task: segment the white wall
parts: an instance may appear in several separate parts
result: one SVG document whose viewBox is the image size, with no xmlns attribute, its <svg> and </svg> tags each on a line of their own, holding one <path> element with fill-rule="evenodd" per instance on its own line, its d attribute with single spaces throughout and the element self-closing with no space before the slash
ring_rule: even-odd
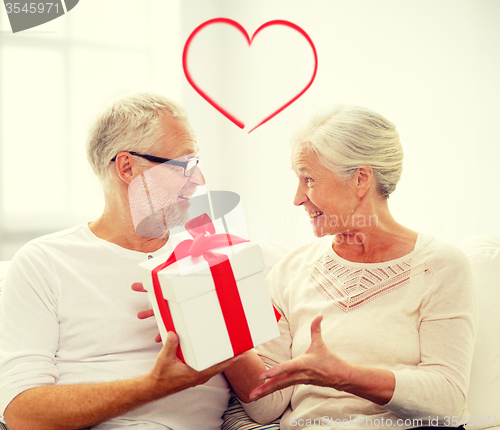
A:
<svg viewBox="0 0 500 430">
<path fill-rule="evenodd" d="M 86 161 L 85 144 L 88 127 L 99 109 L 109 100 L 129 92 L 147 90 L 166 94 L 177 100 L 181 99 L 182 67 L 173 67 L 173 58 L 179 58 L 182 48 L 180 36 L 180 10 L 178 0 L 155 1 L 137 0 L 83 0 L 68 14 L 51 22 L 20 33 L 12 34 L 4 6 L 0 8 L 0 259 L 9 259 L 18 248 L 31 238 L 99 217 L 103 207 L 101 189 Z"/>
<path fill-rule="evenodd" d="M 199 23 L 217 16 L 231 18 L 242 24 L 250 35 L 264 22 L 275 19 L 289 20 L 301 26 L 314 41 L 319 56 L 319 67 L 316 81 L 304 96 L 268 123 L 248 135 L 217 112 L 188 85 L 184 84 L 185 102 L 203 144 L 204 168 L 214 188 L 238 191 L 243 196 L 252 236 L 281 243 L 302 242 L 310 239 L 308 223 L 302 210 L 291 205 L 296 181 L 289 167 L 289 137 L 296 125 L 318 109 L 339 103 L 363 105 L 378 111 L 395 123 L 400 132 L 405 152 L 404 177 L 390 200 L 390 206 L 397 220 L 415 230 L 429 233 L 457 244 L 464 237 L 475 234 L 500 235 L 499 171 L 497 164 L 500 154 L 497 126 L 500 109 L 500 60 L 498 49 L 500 38 L 500 3 L 493 1 L 331 1 L 252 1 L 230 2 L 206 1 L 201 9 L 198 1 L 183 2 L 183 41 Z M 234 62 L 240 58 L 228 29 L 212 35 L 219 64 L 218 74 L 206 64 L 215 81 L 219 75 L 224 88 L 231 88 L 234 112 L 244 112 L 249 102 L 259 110 L 258 100 L 273 98 L 263 81 L 261 91 L 254 92 L 253 98 L 235 90 Z M 301 44 L 264 31 L 255 38 L 267 38 L 276 58 L 289 62 L 289 50 L 296 46 L 296 68 L 311 64 Z M 282 91 L 282 87 L 298 88 L 301 81 L 293 69 L 288 73 L 275 66 L 269 66 L 270 54 L 264 51 L 260 65 L 270 75 L 274 67 L 281 75 L 275 91 Z M 236 30 L 232 30 L 234 39 L 243 39 Z M 221 100 L 229 95 L 220 93 Z"/>
<path fill-rule="evenodd" d="M 202 145 L 203 168 L 209 188 L 237 191 L 243 198 L 251 237 L 289 246 L 311 240 L 310 228 L 302 210 L 291 205 L 296 181 L 289 167 L 289 137 L 298 123 L 320 108 L 339 103 L 364 105 L 382 113 L 398 126 L 406 154 L 403 178 L 389 205 L 400 223 L 455 243 L 472 234 L 500 235 L 499 170 L 496 163 L 500 156 L 497 127 L 500 105 L 500 61 L 498 56 L 500 4 L 497 0 L 468 1 L 328 0 L 233 0 L 83 0 L 68 15 L 27 32 L 8 34 L 5 9 L 0 7 L 0 87 L 0 215 L 0 240 L 12 242 L 0 256 L 8 259 L 26 238 L 13 240 L 12 232 L 53 230 L 97 217 L 102 207 L 100 192 L 87 167 L 83 148 L 87 125 L 101 104 L 121 93 L 139 90 L 154 90 L 179 101 L 187 108 Z M 311 88 L 294 104 L 251 134 L 239 129 L 202 99 L 187 83 L 182 73 L 181 54 L 186 38 L 200 23 L 219 16 L 236 20 L 251 34 L 266 21 L 283 18 L 301 26 L 314 41 L 320 61 L 317 76 Z M 237 30 L 209 28 L 193 47 L 193 73 L 219 99 L 251 124 L 299 88 L 311 71 L 311 53 L 298 35 L 276 28 L 262 31 L 248 50 Z M 62 59 L 54 51 L 60 42 L 73 53 Z M 68 86 L 55 90 L 58 80 L 66 80 Z"/>
</svg>

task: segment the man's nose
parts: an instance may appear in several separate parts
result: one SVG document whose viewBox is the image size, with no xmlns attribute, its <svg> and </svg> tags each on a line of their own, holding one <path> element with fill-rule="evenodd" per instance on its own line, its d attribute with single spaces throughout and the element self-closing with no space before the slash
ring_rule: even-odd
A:
<svg viewBox="0 0 500 430">
<path fill-rule="evenodd" d="M 199 166 L 196 166 L 194 171 L 192 175 L 189 177 L 189 181 L 197 185 L 197 186 L 201 186 L 205 184 L 205 180 L 203 175 Z"/>
</svg>

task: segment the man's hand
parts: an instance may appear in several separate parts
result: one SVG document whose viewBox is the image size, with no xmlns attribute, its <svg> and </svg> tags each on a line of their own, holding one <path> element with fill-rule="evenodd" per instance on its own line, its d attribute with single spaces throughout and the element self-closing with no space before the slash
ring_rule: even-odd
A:
<svg viewBox="0 0 500 430">
<path fill-rule="evenodd" d="M 203 384 L 216 375 L 220 373 L 240 359 L 240 357 L 234 357 L 230 359 L 199 372 L 186 365 L 175 355 L 178 347 L 178 336 L 173 332 L 169 332 L 165 344 L 159 354 L 152 369 L 146 376 L 149 380 L 153 389 L 162 397 L 198 385 Z"/>
<path fill-rule="evenodd" d="M 154 316 L 154 314 L 153 309 L 149 309 L 141 311 L 136 316 L 140 319 L 145 319 Z M 142 283 L 133 283 L 132 286 L 132 290 L 139 292 L 147 292 L 144 288 Z M 162 341 L 161 336 L 162 335 L 158 334 L 155 339 L 156 342 L 159 343 Z"/>
<path fill-rule="evenodd" d="M 104 383 L 69 385 L 51 385 L 32 388 L 23 392 L 13 399 L 7 407 L 4 415 L 10 430 L 32 428 L 39 430 L 76 430 L 92 427 L 148 403 L 191 387 L 202 384 L 231 365 L 239 361 L 240 357 L 235 357 L 199 372 L 181 362 L 176 355 L 178 344 L 178 339 L 176 333 L 170 332 L 164 345 L 157 357 L 151 371 L 139 378 Z M 153 315 L 151 310 L 140 312 L 144 319 Z M 144 291 L 141 284 L 134 284 L 135 291 Z"/>
<path fill-rule="evenodd" d="M 178 344 L 178 336 L 173 332 L 169 332 L 165 344 L 159 354 L 151 371 L 147 376 L 150 377 L 153 384 L 161 389 L 166 387 L 171 383 L 170 378 L 176 378 L 175 391 L 180 391 L 186 388 L 205 383 L 211 378 L 239 360 L 237 357 L 222 362 L 200 372 L 196 371 L 179 360 L 176 355 Z M 154 316 L 153 309 L 148 309 L 139 312 L 137 315 L 139 319 L 145 319 Z M 144 288 L 142 283 L 133 283 L 132 290 L 139 292 L 147 292 Z M 155 339 L 157 343 L 162 341 L 160 334 Z"/>
<path fill-rule="evenodd" d="M 4 415 L 10 429 L 65 430 L 75 430 L 89 428 L 135 409 L 145 404 L 194 386 L 202 384 L 238 360 L 234 358 L 211 367 L 201 372 L 196 371 L 180 361 L 176 356 L 178 343 L 176 335 L 172 332 L 168 336 L 167 341 L 157 357 L 152 370 L 146 375 L 133 379 L 103 383 L 70 385 L 55 385 L 41 386 L 29 389 L 16 396 L 6 408 Z"/>
</svg>

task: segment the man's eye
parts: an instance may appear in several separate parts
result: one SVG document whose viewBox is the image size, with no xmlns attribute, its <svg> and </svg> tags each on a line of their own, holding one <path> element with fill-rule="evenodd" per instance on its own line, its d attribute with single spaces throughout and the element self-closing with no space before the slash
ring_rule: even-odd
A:
<svg viewBox="0 0 500 430">
<path fill-rule="evenodd" d="M 309 183 L 313 182 L 313 179 L 309 177 L 306 177 L 305 180 L 308 184 Z"/>
</svg>

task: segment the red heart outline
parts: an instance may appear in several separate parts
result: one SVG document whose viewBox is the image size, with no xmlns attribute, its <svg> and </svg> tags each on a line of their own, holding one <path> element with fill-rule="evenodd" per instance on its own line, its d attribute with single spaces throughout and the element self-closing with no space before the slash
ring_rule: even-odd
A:
<svg viewBox="0 0 500 430">
<path fill-rule="evenodd" d="M 294 97 L 263 120 L 247 133 L 250 133 L 271 119 L 294 102 L 306 92 L 312 84 L 315 78 L 317 72 L 318 62 L 317 53 L 314 44 L 308 34 L 299 26 L 291 22 L 283 20 L 273 20 L 265 23 L 256 30 L 251 38 L 243 27 L 236 21 L 226 18 L 216 18 L 207 21 L 199 25 L 190 35 L 186 42 L 184 47 L 182 60 L 184 73 L 188 81 L 195 90 L 209 103 L 216 109 L 241 129 L 245 127 L 244 123 L 239 120 L 217 103 L 209 96 L 194 82 L 188 69 L 187 60 L 189 47 L 197 33 L 209 25 L 218 23 L 222 23 L 230 25 L 234 27 L 242 33 L 250 46 L 253 40 L 258 33 L 265 28 L 275 25 L 282 25 L 293 29 L 300 33 L 308 42 L 313 52 L 315 64 L 313 73 L 311 78 L 307 85 Z"/>
</svg>

